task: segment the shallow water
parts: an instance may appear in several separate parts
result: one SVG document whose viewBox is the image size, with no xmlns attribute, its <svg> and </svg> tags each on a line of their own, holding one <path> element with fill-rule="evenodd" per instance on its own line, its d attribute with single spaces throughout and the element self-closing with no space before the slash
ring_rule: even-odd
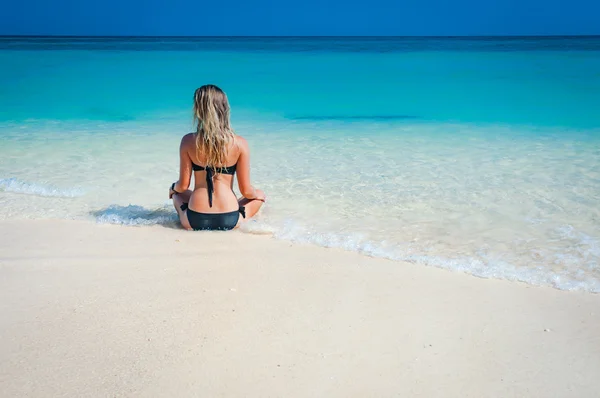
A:
<svg viewBox="0 0 600 398">
<path fill-rule="evenodd" d="M 194 88 L 209 81 L 224 87 L 231 99 L 235 131 L 247 138 L 252 150 L 252 174 L 255 185 L 265 190 L 270 198 L 259 218 L 243 227 L 246 232 L 271 233 L 278 238 L 348 249 L 372 255 L 463 271 L 479 276 L 502 278 L 567 289 L 600 290 L 600 73 L 600 39 L 471 40 L 345 39 L 299 39 L 121 41 L 101 39 L 94 41 L 0 40 L 0 60 L 3 89 L 0 93 L 0 218 L 88 218 L 103 222 L 133 225 L 175 224 L 175 214 L 166 197 L 169 184 L 177 178 L 177 148 L 181 135 L 191 130 L 190 103 Z"/>
</svg>

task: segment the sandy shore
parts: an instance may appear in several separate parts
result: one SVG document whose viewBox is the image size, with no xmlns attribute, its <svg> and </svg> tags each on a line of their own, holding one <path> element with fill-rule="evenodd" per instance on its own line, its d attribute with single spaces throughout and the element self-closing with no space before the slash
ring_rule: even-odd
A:
<svg viewBox="0 0 600 398">
<path fill-rule="evenodd" d="M 134 228 L 97 225 L 72 221 L 0 222 L 0 394 L 4 397 L 110 396 L 227 397 L 598 397 L 600 389 L 600 295 L 531 287 L 520 283 L 482 279 L 438 269 L 366 257 L 337 250 L 303 246 L 241 233 L 194 233 L 159 227 Z"/>
</svg>

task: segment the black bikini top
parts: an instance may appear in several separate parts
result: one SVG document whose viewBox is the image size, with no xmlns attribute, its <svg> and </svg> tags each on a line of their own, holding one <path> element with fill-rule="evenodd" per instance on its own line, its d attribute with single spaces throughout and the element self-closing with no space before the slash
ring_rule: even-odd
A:
<svg viewBox="0 0 600 398">
<path fill-rule="evenodd" d="M 237 163 L 231 166 L 218 168 L 200 166 L 192 162 L 192 167 L 193 171 L 206 171 L 206 181 L 208 190 L 209 206 L 212 207 L 212 196 L 214 189 L 213 178 L 214 174 L 226 174 L 231 175 L 235 174 Z"/>
</svg>

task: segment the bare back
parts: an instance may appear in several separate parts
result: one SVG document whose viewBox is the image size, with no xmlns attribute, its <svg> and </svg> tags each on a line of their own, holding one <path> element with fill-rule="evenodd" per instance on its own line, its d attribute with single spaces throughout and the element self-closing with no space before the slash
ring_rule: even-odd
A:
<svg viewBox="0 0 600 398">
<path fill-rule="evenodd" d="M 209 202 L 209 187 L 207 183 L 206 158 L 204 154 L 196 152 L 196 133 L 191 133 L 183 136 L 180 147 L 180 181 L 190 183 L 192 172 L 194 176 L 194 187 L 188 205 L 191 210 L 203 213 L 224 213 L 238 210 L 238 200 L 233 190 L 234 174 L 214 173 L 212 180 L 213 189 L 212 196 L 212 208 Z M 249 157 L 248 145 L 244 138 L 237 135 L 228 148 L 226 162 L 227 167 L 235 166 L 240 191 L 244 193 L 250 188 Z M 192 171 L 193 165 L 200 166 L 203 170 Z"/>
</svg>

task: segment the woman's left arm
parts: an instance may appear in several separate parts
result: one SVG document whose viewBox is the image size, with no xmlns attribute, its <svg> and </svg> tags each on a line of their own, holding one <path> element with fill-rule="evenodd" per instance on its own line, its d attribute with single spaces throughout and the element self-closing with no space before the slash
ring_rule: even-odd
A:
<svg viewBox="0 0 600 398">
<path fill-rule="evenodd" d="M 193 138 L 193 134 L 187 134 L 182 138 L 179 150 L 180 154 L 180 164 L 179 179 L 174 186 L 174 190 L 179 193 L 186 191 L 189 187 L 191 179 L 192 165 L 188 150 L 191 142 L 190 140 Z"/>
</svg>

